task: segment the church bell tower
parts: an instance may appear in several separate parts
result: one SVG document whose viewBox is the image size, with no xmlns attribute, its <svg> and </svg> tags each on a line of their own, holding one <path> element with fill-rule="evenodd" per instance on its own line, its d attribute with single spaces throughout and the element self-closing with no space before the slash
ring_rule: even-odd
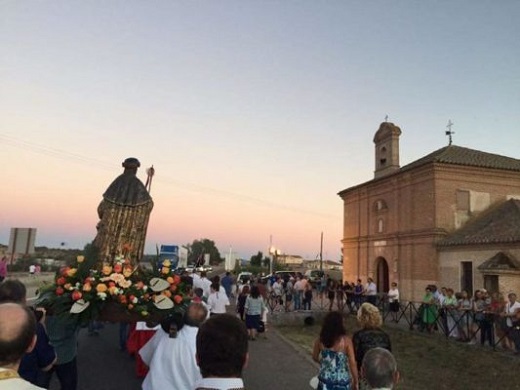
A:
<svg viewBox="0 0 520 390">
<path fill-rule="evenodd" d="M 390 122 L 382 122 L 374 137 L 373 141 L 375 145 L 375 167 L 374 178 L 379 178 L 390 174 L 396 172 L 400 169 L 399 158 L 399 138 L 401 134 L 401 129 Z"/>
</svg>

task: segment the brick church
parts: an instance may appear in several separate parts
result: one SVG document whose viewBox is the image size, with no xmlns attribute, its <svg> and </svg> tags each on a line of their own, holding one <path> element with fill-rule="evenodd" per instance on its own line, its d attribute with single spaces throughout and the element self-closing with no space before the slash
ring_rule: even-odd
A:
<svg viewBox="0 0 520 390">
<path fill-rule="evenodd" d="M 372 277 L 377 284 L 379 292 L 387 292 L 391 282 L 397 282 L 403 299 L 420 301 L 428 284 L 451 287 L 456 291 L 466 290 L 470 293 L 485 286 L 489 291 L 520 292 L 520 160 L 453 145 L 446 146 L 402 167 L 399 161 L 399 138 L 402 130 L 392 123 L 383 122 L 374 137 L 375 151 L 375 174 L 372 180 L 343 190 L 338 194 L 344 203 L 343 228 L 343 278 L 349 282 L 360 278 L 365 284 L 367 277 Z"/>
</svg>

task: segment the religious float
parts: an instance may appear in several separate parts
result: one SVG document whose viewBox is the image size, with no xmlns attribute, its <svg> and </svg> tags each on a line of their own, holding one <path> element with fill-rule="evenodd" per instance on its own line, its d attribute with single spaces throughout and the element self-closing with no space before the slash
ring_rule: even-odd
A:
<svg viewBox="0 0 520 390">
<path fill-rule="evenodd" d="M 135 175 L 140 164 L 136 158 L 128 158 L 123 162 L 124 172 L 113 181 L 103 195 L 103 199 L 98 208 L 99 222 L 97 226 L 97 234 L 87 253 L 77 257 L 75 263 L 63 268 L 57 273 L 53 284 L 42 290 L 37 303 L 47 308 L 52 315 L 75 316 L 82 324 L 94 320 L 117 322 L 157 321 L 183 311 L 190 301 L 189 294 L 191 286 L 175 273 L 174 264 L 167 260 L 153 263 L 151 269 L 139 265 L 143 255 L 148 223 L 153 204 L 150 194 L 151 183 L 154 172 L 153 167 L 148 169 L 148 178 L 145 186 Z"/>
</svg>

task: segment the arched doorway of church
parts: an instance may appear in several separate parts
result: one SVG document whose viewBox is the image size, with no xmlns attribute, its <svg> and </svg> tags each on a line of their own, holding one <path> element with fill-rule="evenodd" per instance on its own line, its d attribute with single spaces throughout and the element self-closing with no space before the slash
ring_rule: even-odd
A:
<svg viewBox="0 0 520 390">
<path fill-rule="evenodd" d="M 376 260 L 376 282 L 377 288 L 379 293 L 384 293 L 388 292 L 389 288 L 389 268 L 386 259 L 382 257 L 378 257 Z"/>
</svg>

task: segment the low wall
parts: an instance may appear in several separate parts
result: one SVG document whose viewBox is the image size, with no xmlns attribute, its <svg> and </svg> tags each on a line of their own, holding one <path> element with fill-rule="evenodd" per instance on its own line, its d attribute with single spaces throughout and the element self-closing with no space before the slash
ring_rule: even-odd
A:
<svg viewBox="0 0 520 390">
<path fill-rule="evenodd" d="M 325 316 L 329 312 L 325 311 L 301 310 L 303 311 L 280 312 L 276 312 L 270 313 L 269 320 L 270 323 L 276 326 L 295 326 L 304 325 L 306 317 L 312 317 L 314 320 L 314 322 L 321 322 Z"/>
</svg>

